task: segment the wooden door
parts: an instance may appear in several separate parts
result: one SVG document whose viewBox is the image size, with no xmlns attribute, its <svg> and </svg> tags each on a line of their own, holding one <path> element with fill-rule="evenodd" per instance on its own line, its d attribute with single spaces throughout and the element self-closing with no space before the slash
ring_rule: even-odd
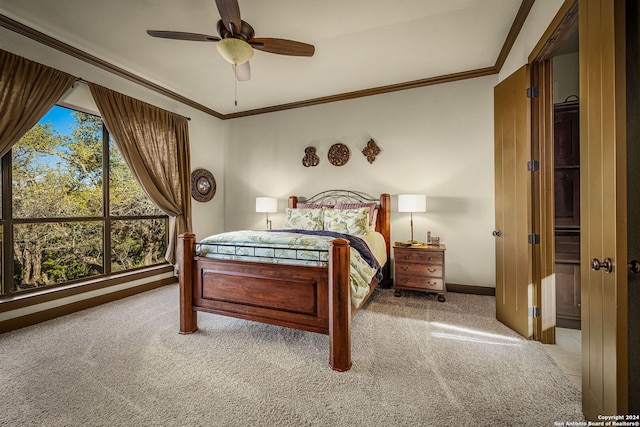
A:
<svg viewBox="0 0 640 427">
<path fill-rule="evenodd" d="M 582 377 L 583 411 L 587 419 L 596 421 L 599 414 L 623 414 L 627 412 L 627 279 L 626 142 L 624 42 L 624 0 L 579 0 L 580 81 L 581 224 L 582 228 L 581 255 L 582 299 Z M 592 269 L 592 260 L 596 260 L 596 269 Z"/>
<path fill-rule="evenodd" d="M 529 66 L 524 66 L 497 85 L 494 89 L 495 151 L 495 192 L 496 280 L 496 317 L 500 321 L 528 339 L 533 336 L 533 322 L 529 314 L 529 308 L 532 304 L 533 291 L 532 274 L 532 251 L 527 239 L 531 229 L 531 173 L 527 171 L 527 163 L 531 157 L 530 102 L 526 95 L 530 82 Z"/>
<path fill-rule="evenodd" d="M 628 261 L 630 269 L 628 287 L 628 358 L 629 368 L 628 377 L 629 381 L 628 394 L 629 403 L 628 412 L 632 414 L 640 414 L 640 312 L 637 308 L 640 304 L 640 272 L 637 268 L 640 260 L 640 122 L 640 102 L 640 76 L 637 71 L 640 67 L 640 3 L 635 0 L 628 0 L 626 4 L 626 29 L 627 53 L 626 57 L 627 111 L 627 211 Z"/>
</svg>

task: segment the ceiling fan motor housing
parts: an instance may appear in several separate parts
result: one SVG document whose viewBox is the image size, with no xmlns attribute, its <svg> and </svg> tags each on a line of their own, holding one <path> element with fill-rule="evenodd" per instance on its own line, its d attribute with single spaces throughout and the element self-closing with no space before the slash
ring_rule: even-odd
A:
<svg viewBox="0 0 640 427">
<path fill-rule="evenodd" d="M 222 39 L 233 37 L 239 38 L 247 42 L 255 36 L 255 32 L 252 26 L 243 20 L 241 22 L 241 26 L 240 31 L 233 27 L 233 32 L 228 28 L 224 24 L 222 20 L 217 21 L 217 30 L 219 34 Z"/>
</svg>

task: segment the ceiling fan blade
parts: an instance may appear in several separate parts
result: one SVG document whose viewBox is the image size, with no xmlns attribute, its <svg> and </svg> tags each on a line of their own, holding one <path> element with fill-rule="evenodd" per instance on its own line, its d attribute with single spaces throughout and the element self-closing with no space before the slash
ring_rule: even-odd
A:
<svg viewBox="0 0 640 427">
<path fill-rule="evenodd" d="M 216 0 L 216 4 L 222 20 L 226 28 L 230 30 L 234 35 L 239 33 L 241 29 L 242 25 L 241 17 L 240 12 L 239 5 L 237 0 Z"/>
<path fill-rule="evenodd" d="M 310 57 L 314 55 L 315 47 L 309 44 L 290 40 L 275 38 L 253 38 L 248 42 L 256 49 L 271 53 L 294 56 L 305 56 Z"/>
<path fill-rule="evenodd" d="M 246 81 L 250 80 L 251 75 L 251 71 L 250 66 L 248 61 L 244 63 L 236 66 L 232 66 L 236 77 L 238 81 Z"/>
<path fill-rule="evenodd" d="M 170 39 L 178 40 L 195 41 L 215 42 L 220 41 L 220 38 L 216 36 L 201 34 L 185 32 L 170 31 L 154 30 L 147 30 L 147 32 L 150 36 L 154 37 Z"/>
</svg>

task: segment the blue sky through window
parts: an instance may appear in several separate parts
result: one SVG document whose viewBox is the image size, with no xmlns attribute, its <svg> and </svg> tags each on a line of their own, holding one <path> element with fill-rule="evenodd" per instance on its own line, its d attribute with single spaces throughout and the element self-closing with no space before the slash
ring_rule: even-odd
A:
<svg viewBox="0 0 640 427">
<path fill-rule="evenodd" d="M 53 129 L 57 130 L 62 135 L 70 135 L 72 128 L 77 124 L 72 114 L 73 110 L 63 107 L 55 105 L 47 114 L 40 119 L 39 124 L 44 124 L 50 122 Z"/>
<path fill-rule="evenodd" d="M 73 114 L 75 110 L 57 105 L 55 105 L 37 122 L 43 125 L 49 123 L 51 129 L 55 132 L 64 137 L 71 137 L 72 132 L 78 125 Z M 40 163 L 48 164 L 48 166 L 54 168 L 57 166 L 68 170 L 68 166 L 62 158 L 56 155 L 44 155 L 33 161 Z M 67 147 L 57 147 L 63 151 L 68 151 Z"/>
</svg>

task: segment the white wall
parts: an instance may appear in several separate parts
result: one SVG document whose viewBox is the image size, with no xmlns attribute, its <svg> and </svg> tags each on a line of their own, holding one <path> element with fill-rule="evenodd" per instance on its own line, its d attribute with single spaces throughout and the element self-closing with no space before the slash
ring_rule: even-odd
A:
<svg viewBox="0 0 640 427">
<path fill-rule="evenodd" d="M 225 176 L 225 230 L 265 228 L 265 215 L 255 212 L 255 196 L 271 196 L 279 198 L 279 213 L 272 215 L 274 229 L 282 226 L 287 199 L 289 195 L 310 196 L 321 191 L 332 189 L 360 190 L 374 195 L 386 192 L 396 196 L 403 193 L 427 194 L 427 213 L 413 215 L 416 239 L 424 240 L 427 229 L 447 244 L 446 271 L 447 282 L 483 286 L 495 286 L 495 264 L 494 239 L 491 234 L 494 224 L 493 103 L 493 87 L 497 82 L 496 75 L 480 78 L 305 108 L 260 115 L 226 121 Z M 392 240 L 408 240 L 410 231 L 409 215 L 396 212 L 397 197 L 392 197 Z M 351 158 L 345 166 L 337 167 L 328 163 L 327 154 L 330 145 L 340 141 L 351 149 Z M 383 150 L 373 164 L 369 164 L 361 152 L 371 137 Z M 315 146 L 321 162 L 315 167 L 303 167 L 302 160 L 306 146 Z"/>
<path fill-rule="evenodd" d="M 579 96 L 579 54 L 577 52 L 555 56 L 552 60 L 553 62 L 553 91 L 554 103 L 559 103 L 563 102 L 570 96 Z M 574 97 L 570 100 L 577 100 Z"/>
<path fill-rule="evenodd" d="M 528 57 L 555 16 L 565 0 L 545 0 L 534 2 L 526 20 L 499 74 L 499 81 L 503 80 L 524 65 L 528 63 Z"/>
<path fill-rule="evenodd" d="M 222 121 L 205 113 L 171 99 L 67 55 L 0 27 L 0 48 L 35 61 L 63 71 L 165 109 L 190 118 L 189 127 L 189 134 L 191 145 L 191 170 L 202 167 L 211 171 L 218 181 L 218 190 L 213 200 L 203 204 L 192 199 L 194 232 L 199 235 L 211 234 L 224 230 L 224 189 L 221 181 L 224 174 L 223 152 L 224 148 L 224 126 Z M 91 112 L 98 113 L 86 85 L 79 83 L 72 93 L 67 98 L 67 106 L 75 105 Z"/>
</svg>

